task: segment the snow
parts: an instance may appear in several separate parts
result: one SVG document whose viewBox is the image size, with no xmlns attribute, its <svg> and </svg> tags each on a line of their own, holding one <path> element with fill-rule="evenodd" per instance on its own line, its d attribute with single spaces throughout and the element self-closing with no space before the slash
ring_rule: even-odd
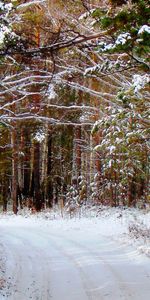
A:
<svg viewBox="0 0 150 300">
<path fill-rule="evenodd" d="M 113 145 L 112 144 L 109 148 L 108 146 L 108 149 L 110 152 L 111 155 L 116 149 L 117 148 Z"/>
<path fill-rule="evenodd" d="M 92 67 L 89 67 L 85 69 L 84 75 L 85 77 L 88 73 L 92 73 L 99 70 L 100 68 L 100 66 L 98 64 Z"/>
<path fill-rule="evenodd" d="M 57 93 L 55 92 L 55 88 L 53 84 L 50 84 L 48 88 L 47 95 L 49 100 L 55 99 L 57 97 Z"/>
<path fill-rule="evenodd" d="M 1 22 L 0 27 L 0 48 L 2 47 L 5 41 L 5 39 L 9 37 L 11 39 L 15 38 L 15 34 L 12 31 L 10 21 L 8 18 L 9 14 L 13 7 L 12 3 L 8 3 L 4 4 L 1 0 L 0 2 L 0 9 L 2 12 L 0 16 L 0 24 Z M 8 24 L 10 25 L 7 25 Z"/>
<path fill-rule="evenodd" d="M 144 88 L 144 86 L 150 82 L 150 76 L 147 74 L 142 75 L 136 74 L 134 75 L 133 76 L 133 80 L 132 80 L 135 93 L 136 92 L 137 92 L 143 88 Z"/>
<path fill-rule="evenodd" d="M 119 44 L 123 45 L 126 44 L 127 40 L 130 40 L 131 39 L 131 35 L 127 32 L 126 33 L 120 34 L 117 38 L 116 42 L 114 43 L 117 45 L 121 45 Z"/>
<path fill-rule="evenodd" d="M 5 4 L 5 8 L 7 11 L 11 11 L 13 7 L 12 3 L 7 3 L 9 4 Z"/>
<path fill-rule="evenodd" d="M 145 32 L 149 33 L 150 35 L 150 26 L 146 25 L 144 25 L 139 29 L 138 33 L 139 35 L 144 33 Z"/>
<path fill-rule="evenodd" d="M 1 257 L 0 264 L 0 272 L 3 285 L 0 291 L 0 299 L 21 300 L 31 299 L 76 300 L 100 299 L 117 300 L 122 299 L 145 300 L 149 300 L 150 294 L 150 288 L 149 284 L 150 270 L 149 258 L 144 255 L 150 255 L 150 241 L 146 233 L 144 237 L 140 235 L 140 230 L 132 229 L 132 224 L 139 226 L 143 230 L 150 228 L 150 212 L 144 210 L 119 208 L 113 208 L 90 206 L 77 211 L 71 219 L 67 212 L 60 213 L 58 209 L 50 210 L 36 214 L 31 214 L 28 210 L 24 210 L 17 216 L 10 213 L 0 215 L 0 253 Z"/>
<path fill-rule="evenodd" d="M 3 44 L 5 39 L 7 35 L 11 33 L 10 27 L 9 29 L 7 26 L 1 25 L 0 30 L 0 46 Z"/>
<path fill-rule="evenodd" d="M 40 143 L 42 143 L 44 141 L 45 137 L 45 133 L 43 131 L 39 130 L 38 133 L 37 131 L 34 137 L 34 140 Z"/>
<path fill-rule="evenodd" d="M 81 15 L 79 18 L 79 20 L 81 20 L 85 19 L 91 15 L 95 10 L 96 9 L 91 9 L 91 10 L 82 14 Z"/>
<path fill-rule="evenodd" d="M 103 46 L 101 43 L 102 49 L 101 48 L 102 53 L 104 51 L 110 50 L 115 48 L 115 45 L 111 43 L 109 44 L 105 44 L 104 42 Z"/>
<path fill-rule="evenodd" d="M 112 165 L 113 165 L 114 161 L 113 159 L 110 159 L 108 165 L 110 169 Z"/>
<path fill-rule="evenodd" d="M 1 0 L 0 3 L 0 9 L 3 10 L 4 8 L 4 2 L 3 4 Z"/>
<path fill-rule="evenodd" d="M 45 0 L 31 0 L 33 1 L 29 1 L 26 3 L 20 4 L 19 3 L 18 8 L 27 8 L 33 5 L 41 4 L 40 5 L 43 3 L 45 3 Z"/>
<path fill-rule="evenodd" d="M 149 230 L 150 230 L 150 210 L 148 205 L 147 210 L 140 210 L 142 209 L 120 207 L 118 208 L 112 208 L 105 206 L 94 206 L 88 205 L 82 207 L 81 210 L 74 214 L 74 217 L 70 219 L 70 217 L 64 208 L 63 217 L 57 206 L 55 209 L 51 210 L 48 209 L 37 214 L 33 214 L 28 210 L 23 210 L 19 212 L 18 217 L 11 213 L 4 214 L 0 214 L 0 223 L 6 224 L 18 226 L 25 223 L 30 227 L 31 224 L 36 224 L 39 226 L 45 227 L 50 229 L 53 228 L 61 229 L 69 232 L 73 229 L 74 232 L 77 228 L 83 231 L 90 230 L 91 234 L 96 231 L 108 237 L 115 237 L 119 239 L 123 236 L 125 236 L 127 242 L 131 243 L 130 236 L 129 227 L 134 223 L 136 227 L 140 224 Z M 147 239 L 147 252 L 149 248 L 149 255 L 150 253 L 150 240 Z M 140 236 L 139 238 L 140 242 L 142 242 Z M 139 246 L 139 240 L 137 244 Z"/>
<path fill-rule="evenodd" d="M 131 36 L 130 33 L 126 32 L 124 33 L 123 33 L 119 35 L 118 36 L 116 39 L 115 43 L 111 43 L 107 44 L 105 43 L 101 43 L 98 45 L 102 48 L 99 50 L 103 52 L 115 49 L 118 45 L 124 45 L 128 42 L 127 41 L 131 40 Z"/>
</svg>

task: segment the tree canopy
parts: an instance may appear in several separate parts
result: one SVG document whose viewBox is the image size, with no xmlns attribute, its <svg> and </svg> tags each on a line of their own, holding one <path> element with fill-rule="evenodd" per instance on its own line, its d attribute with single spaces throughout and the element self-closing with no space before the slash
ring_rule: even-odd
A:
<svg viewBox="0 0 150 300">
<path fill-rule="evenodd" d="M 139 200 L 144 203 L 149 201 L 149 133 L 150 124 L 149 115 L 150 111 L 149 104 L 149 72 L 150 28 L 149 24 L 150 14 L 150 6 L 149 1 L 90 1 L 68 1 L 66 5 L 63 1 L 0 1 L 0 60 L 1 72 L 0 108 L 1 170 L 0 174 L 1 190 L 1 197 L 5 203 L 10 197 L 13 201 L 15 214 L 17 212 L 18 202 L 26 198 L 32 199 L 37 210 L 47 203 L 58 202 L 60 198 L 68 199 L 67 192 L 73 187 L 75 196 L 69 196 L 76 201 L 81 202 L 88 199 L 97 203 L 116 205 L 136 205 Z"/>
</svg>

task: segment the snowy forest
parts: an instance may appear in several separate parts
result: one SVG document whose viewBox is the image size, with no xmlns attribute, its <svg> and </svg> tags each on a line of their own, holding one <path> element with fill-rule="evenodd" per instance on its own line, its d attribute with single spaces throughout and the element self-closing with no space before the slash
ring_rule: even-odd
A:
<svg viewBox="0 0 150 300">
<path fill-rule="evenodd" d="M 136 207 L 143 208 L 150 204 L 150 88 L 149 65 L 150 43 L 150 0 L 86 0 L 65 1 L 59 0 L 8 0 L 0 2 L 0 204 L 3 211 L 7 211 L 9 205 L 15 214 L 22 208 L 27 206 L 36 212 L 46 208 L 50 208 L 57 204 L 61 207 L 74 205 L 81 206 L 89 202 L 96 205 Z"/>
<path fill-rule="evenodd" d="M 150 79 L 150 0 L 0 0 L 0 300 L 150 300 L 150 295 Z"/>
</svg>

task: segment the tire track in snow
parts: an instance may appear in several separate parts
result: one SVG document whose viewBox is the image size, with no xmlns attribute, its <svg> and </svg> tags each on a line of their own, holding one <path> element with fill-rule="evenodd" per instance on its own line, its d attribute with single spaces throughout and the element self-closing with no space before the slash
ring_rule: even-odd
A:
<svg viewBox="0 0 150 300">
<path fill-rule="evenodd" d="M 4 300 L 6 297 L 11 300 L 28 300 L 32 299 L 37 300 L 46 300 L 51 298 L 49 293 L 48 286 L 47 268 L 45 268 L 45 264 L 42 260 L 42 264 L 40 264 L 41 258 L 41 251 L 39 254 L 38 248 L 34 248 L 30 240 L 24 238 L 22 233 L 18 237 L 18 233 L 14 234 L 15 233 L 5 233 L 5 239 L 4 243 L 8 262 L 6 273 L 7 273 L 7 282 L 9 282 L 9 290 L 4 291 L 5 295 Z"/>
<path fill-rule="evenodd" d="M 17 226 L 4 228 L 1 232 L 2 242 L 6 249 L 8 259 L 7 268 L 7 274 L 13 276 L 12 271 L 15 270 L 14 279 L 10 287 L 11 295 L 7 299 L 14 300 L 70 300 L 130 300 L 128 299 L 137 300 L 149 300 L 150 296 L 150 287 L 148 277 L 150 274 L 150 268 L 147 268 L 148 273 L 145 272 L 143 262 L 140 269 L 140 264 L 134 265 L 132 262 L 133 256 L 138 253 L 134 251 L 128 255 L 124 248 L 115 242 L 108 243 L 103 236 L 94 236 L 95 240 L 90 237 L 86 238 L 84 233 L 80 232 L 80 238 L 77 233 L 69 237 L 68 233 L 61 232 L 61 235 L 58 228 L 42 227 L 37 224 L 30 228 L 24 224 L 23 227 L 18 228 Z M 126 275 L 122 268 L 132 273 Z M 140 260 L 140 255 L 138 259 L 135 255 L 135 262 Z M 17 289 L 15 293 L 11 293 L 13 288 Z M 135 276 L 134 282 L 130 279 Z M 146 288 L 145 295 L 142 289 Z M 98 250 L 92 248 L 96 246 Z M 142 274 L 143 276 L 144 284 L 142 281 Z M 8 268 L 12 269 L 11 273 Z M 141 275 L 136 274 L 138 271 Z M 139 282 L 140 288 L 137 285 Z"/>
<path fill-rule="evenodd" d="M 51 243 L 52 239 L 52 235 L 46 234 L 44 233 L 46 232 L 42 232 L 42 233 L 40 236 L 41 245 L 40 246 L 41 250 L 43 250 L 43 246 L 42 246 L 46 241 L 46 245 L 47 243 L 46 250 L 48 245 L 48 247 L 50 252 L 48 255 L 45 250 L 45 252 L 44 254 L 45 258 L 48 257 L 51 265 L 51 268 L 50 267 L 51 272 L 58 269 L 59 270 L 63 264 L 62 262 L 65 261 L 65 264 L 69 264 L 69 266 L 73 269 L 74 269 L 73 264 L 74 266 L 74 261 L 68 256 L 66 252 L 61 249 L 60 248 L 53 240 L 53 243 Z M 82 283 L 81 284 L 83 287 L 85 294 L 82 292 L 81 291 L 82 296 L 81 297 L 84 297 L 84 299 L 88 300 L 92 300 L 94 298 L 91 298 L 87 292 L 87 287 L 83 281 L 83 280 L 82 276 L 79 276 L 79 282 L 81 278 Z M 66 291 L 65 298 L 62 298 L 66 300 L 67 299 L 72 300 L 66 289 Z M 73 298 L 77 300 L 83 298 L 78 298 L 81 296 L 77 296 L 73 295 L 71 296 L 76 298 Z M 75 263 L 75 272 L 78 273 L 79 269 Z M 36 236 L 36 238 L 35 240 L 39 239 L 39 235 L 37 235 L 34 231 L 34 236 Z M 51 274 L 51 283 L 53 280 L 53 274 Z M 68 277 L 67 281 L 69 282 L 70 278 Z M 80 271 L 78 275 L 82 275 Z M 44 300 L 47 298 L 41 298 Z M 90 283 L 91 282 L 88 282 L 88 286 Z M 51 297 L 52 297 L 53 300 L 53 294 Z M 59 287 L 59 283 L 58 281 L 58 285 Z M 30 235 L 31 231 L 29 234 Z M 51 256 L 50 254 L 51 252 Z M 53 264 L 53 268 L 52 266 Z M 68 297 L 69 295 L 69 299 Z M 58 298 L 57 299 L 55 298 L 57 300 Z"/>
<path fill-rule="evenodd" d="M 132 292 L 129 285 L 128 287 L 124 282 L 121 277 L 108 262 L 108 261 L 103 258 L 105 257 L 100 257 L 99 253 L 92 251 L 88 248 L 76 242 L 61 235 L 62 236 L 50 233 L 50 236 L 48 235 L 43 232 L 42 233 L 42 237 L 44 237 L 48 240 L 49 236 L 51 238 L 55 244 L 55 248 L 60 251 L 59 252 L 64 254 L 68 259 L 72 261 L 78 270 L 80 274 L 83 284 L 85 290 L 88 298 L 89 300 L 94 299 L 94 300 L 98 299 L 103 299 L 102 295 L 102 293 L 103 287 L 96 287 L 93 283 L 94 279 L 93 281 L 89 276 L 88 277 L 85 270 L 84 269 L 85 264 L 86 266 L 85 256 L 87 261 L 90 261 L 90 264 L 95 265 L 99 264 L 101 269 L 103 263 L 105 273 L 111 273 L 113 276 L 113 281 L 115 278 L 116 290 L 120 291 L 120 295 L 118 297 L 126 300 L 130 299 Z M 71 253 L 67 251 L 68 247 L 68 246 L 65 247 L 61 245 L 60 246 L 60 242 L 56 241 L 56 237 L 60 239 L 64 239 L 65 237 L 65 243 L 67 242 L 66 241 L 74 245 L 76 247 L 72 250 L 79 249 L 79 251 L 73 251 L 76 252 L 74 253 L 79 255 L 79 253 L 83 252 L 83 257 L 81 257 L 81 259 L 74 257 Z M 104 287 L 106 287 L 111 283 L 111 279 L 106 283 L 105 283 Z M 107 294 L 104 294 L 104 299 L 106 299 Z M 53 246 L 54 248 L 54 243 Z"/>
<path fill-rule="evenodd" d="M 116 296 L 119 298 L 113 298 L 116 299 L 120 299 L 127 300 L 132 299 L 132 291 L 131 291 L 129 286 L 126 285 L 120 275 L 108 262 L 104 257 L 100 256 L 100 254 L 90 249 L 71 239 L 69 239 L 65 237 L 65 242 L 67 241 L 68 244 L 72 244 L 74 248 L 73 249 L 74 255 L 68 251 L 67 252 L 68 247 L 64 247 L 61 242 L 55 241 L 62 252 L 70 259 L 71 259 L 79 270 L 89 299 L 92 300 L 106 299 L 107 296 L 110 296 L 108 292 L 103 295 L 103 288 L 107 288 L 112 282 L 112 278 L 114 279 L 113 280 L 116 285 L 116 291 L 119 291 L 119 295 Z M 93 280 L 89 277 L 87 273 L 84 269 L 88 264 L 91 265 L 99 265 L 99 275 L 100 275 L 102 267 L 103 267 L 104 271 L 103 276 L 107 274 L 108 274 L 108 279 L 111 272 L 111 279 L 109 279 L 103 286 L 99 286 L 100 282 L 99 281 L 98 286 L 95 286 L 94 281 L 95 281 L 95 277 L 93 277 Z M 62 239 L 64 239 L 64 236 L 57 235 L 57 238 Z M 56 239 L 56 235 L 52 237 L 54 240 Z M 83 251 L 83 255 L 81 257 L 78 255 L 82 253 Z M 75 255 L 79 256 L 80 257 L 75 257 Z M 79 250 L 80 251 L 76 251 L 75 249 Z"/>
<path fill-rule="evenodd" d="M 70 238 L 61 235 L 57 235 L 60 239 L 65 238 L 70 244 L 70 242 L 78 248 L 82 250 L 84 249 L 83 253 L 85 254 L 85 250 L 88 253 L 93 255 L 100 264 L 103 263 L 105 267 L 105 274 L 108 268 L 113 275 L 112 280 L 116 279 L 120 290 L 122 294 L 115 296 L 109 293 L 104 295 L 106 299 L 112 300 L 124 299 L 129 300 L 127 299 L 142 300 L 140 299 L 149 300 L 150 298 L 150 286 L 149 282 L 150 274 L 150 266 L 149 261 L 145 256 L 145 264 L 144 261 L 144 256 L 138 253 L 138 251 L 126 245 L 125 248 L 128 252 L 125 251 L 123 245 L 120 249 L 120 243 L 118 247 L 119 251 L 123 250 L 123 255 L 120 251 L 119 257 L 119 261 L 117 256 L 113 254 L 110 257 L 102 255 L 103 253 L 100 256 L 100 252 L 91 250 L 91 247 L 88 247 Z M 117 249 L 117 243 L 112 241 L 113 248 L 115 245 L 115 252 Z M 140 268 L 140 260 L 142 263 L 142 268 Z M 106 253 L 111 251 L 106 249 Z M 111 286 L 107 286 L 109 291 L 110 287 Z M 124 267 L 125 271 L 121 269 Z M 102 244 L 104 241 L 102 239 Z M 56 235 L 53 237 L 56 238 Z M 84 236 L 83 239 L 84 242 Z M 81 263 L 82 266 L 82 260 Z M 78 262 L 78 257 L 77 260 Z M 80 260 L 79 263 L 80 265 Z M 117 285 L 116 288 L 117 290 Z M 97 298 L 92 298 L 95 299 Z"/>
</svg>

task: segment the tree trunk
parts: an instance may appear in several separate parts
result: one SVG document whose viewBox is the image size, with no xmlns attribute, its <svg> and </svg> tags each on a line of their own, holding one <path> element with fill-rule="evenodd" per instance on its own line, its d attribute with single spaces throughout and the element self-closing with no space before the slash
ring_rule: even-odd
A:
<svg viewBox="0 0 150 300">
<path fill-rule="evenodd" d="M 52 167 L 52 139 L 50 135 L 48 138 L 48 150 L 47 157 L 48 155 L 47 162 L 47 190 L 46 192 L 48 200 L 48 207 L 52 207 L 53 197 L 53 188 L 51 175 Z"/>
<path fill-rule="evenodd" d="M 3 206 L 3 212 L 6 212 L 7 210 L 7 204 L 8 192 L 7 194 L 8 187 L 8 183 L 6 179 L 6 178 L 5 174 L 2 181 L 2 192 Z"/>
<path fill-rule="evenodd" d="M 33 182 L 34 196 L 33 203 L 36 210 L 36 211 L 40 211 L 42 207 L 42 197 L 40 187 L 40 145 L 38 141 L 35 141 L 34 144 L 34 161 L 33 178 Z"/>
<path fill-rule="evenodd" d="M 75 143 L 74 149 L 75 153 L 74 154 L 75 160 L 74 164 L 75 162 L 75 176 L 78 178 L 81 174 L 81 126 L 77 126 L 75 129 L 75 139 L 74 143 Z"/>
<path fill-rule="evenodd" d="M 17 195 L 18 177 L 18 161 L 17 144 L 17 132 L 15 126 L 14 127 L 11 134 L 12 153 L 12 190 L 11 195 L 13 203 L 13 210 L 14 214 L 17 214 L 18 210 L 18 199 Z"/>
</svg>

